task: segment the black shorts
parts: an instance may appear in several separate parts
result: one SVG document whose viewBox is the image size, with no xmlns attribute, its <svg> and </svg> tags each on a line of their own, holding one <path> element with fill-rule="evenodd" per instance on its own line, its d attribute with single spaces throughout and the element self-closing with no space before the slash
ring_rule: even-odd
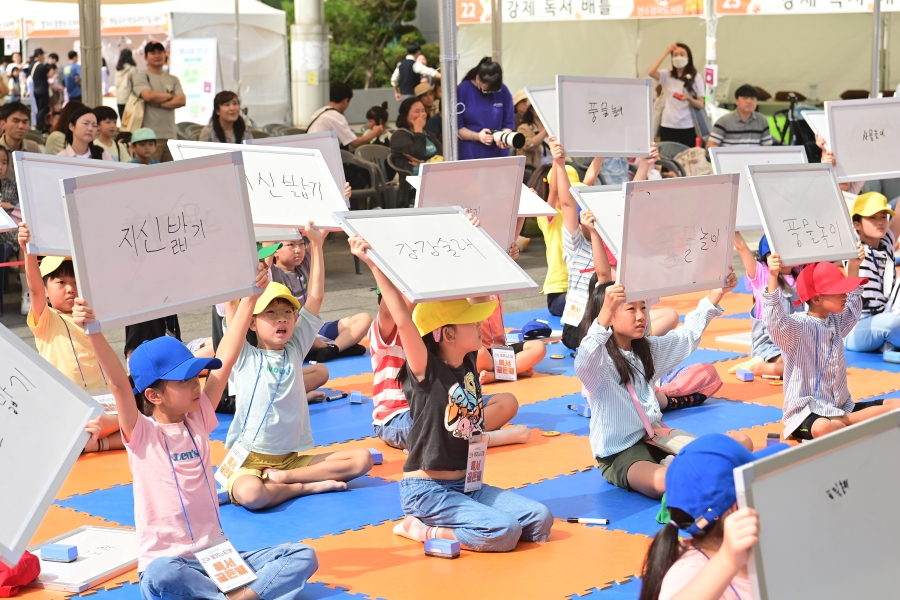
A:
<svg viewBox="0 0 900 600">
<path fill-rule="evenodd" d="M 813 438 L 811 431 L 814 422 L 819 419 L 827 419 L 830 417 L 825 417 L 816 413 L 810 413 L 798 427 L 793 431 L 791 435 L 794 439 L 803 440 L 812 440 Z M 860 402 L 856 402 L 851 412 L 857 412 L 869 408 L 883 405 L 884 399 L 877 399 L 875 400 Z"/>
<path fill-rule="evenodd" d="M 574 326 L 567 324 L 563 324 L 562 337 L 562 341 L 565 346 L 571 350 L 577 350 L 580 344 L 580 327 Z"/>
<path fill-rule="evenodd" d="M 517 342 L 510 344 L 506 344 L 512 348 L 515 354 L 521 353 L 524 349 L 525 341 Z M 492 349 L 488 349 L 488 352 L 492 355 Z"/>
</svg>

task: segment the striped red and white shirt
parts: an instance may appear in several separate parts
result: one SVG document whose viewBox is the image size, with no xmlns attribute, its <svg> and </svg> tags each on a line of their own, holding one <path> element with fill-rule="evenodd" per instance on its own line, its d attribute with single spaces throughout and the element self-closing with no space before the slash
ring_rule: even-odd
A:
<svg viewBox="0 0 900 600">
<path fill-rule="evenodd" d="M 373 425 L 379 426 L 387 423 L 397 415 L 409 410 L 409 405 L 400 384 L 397 379 L 400 369 L 404 367 L 406 361 L 404 351 L 401 344 L 397 327 L 393 328 L 386 341 L 381 339 L 378 318 L 376 317 L 371 324 L 368 335 L 374 379 L 373 388 Z"/>
</svg>

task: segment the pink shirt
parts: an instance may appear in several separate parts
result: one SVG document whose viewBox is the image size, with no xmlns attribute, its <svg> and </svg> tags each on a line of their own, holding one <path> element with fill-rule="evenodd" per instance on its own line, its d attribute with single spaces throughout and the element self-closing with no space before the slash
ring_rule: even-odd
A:
<svg viewBox="0 0 900 600">
<path fill-rule="evenodd" d="M 209 434 L 219 424 L 212 406 L 204 392 L 199 401 L 199 409 L 186 415 L 183 423 L 162 424 L 141 414 L 136 423 L 129 442 L 125 444 L 133 477 L 134 510 L 139 550 L 138 572 L 143 572 L 154 559 L 164 556 L 178 556 L 193 559 L 192 551 L 203 549 L 219 542 L 221 530 L 217 519 L 218 504 L 215 500 L 215 482 L 211 466 Z M 173 476 L 173 465 L 194 539 L 193 546 Z M 166 443 L 171 454 L 171 463 L 167 452 Z"/>
<path fill-rule="evenodd" d="M 659 600 L 670 600 L 691 582 L 708 563 L 709 559 L 703 554 L 690 546 L 669 570 L 664 577 L 659 596 Z M 737 576 L 732 579 L 731 586 L 727 587 L 720 600 L 749 600 L 753 598 L 750 580 Z"/>
<path fill-rule="evenodd" d="M 80 155 L 75 152 L 71 145 L 67 145 L 65 149 L 61 151 L 57 154 L 58 156 L 75 157 L 89 159 L 91 159 L 91 154 L 89 149 L 84 155 Z M 110 154 L 104 149 L 102 156 L 102 160 L 107 161 L 111 161 L 113 160 Z"/>
</svg>

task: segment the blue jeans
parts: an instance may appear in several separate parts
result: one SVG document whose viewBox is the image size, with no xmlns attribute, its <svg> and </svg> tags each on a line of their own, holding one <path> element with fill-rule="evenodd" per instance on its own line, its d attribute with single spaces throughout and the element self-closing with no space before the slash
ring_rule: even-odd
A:
<svg viewBox="0 0 900 600">
<path fill-rule="evenodd" d="M 376 436 L 390 446 L 402 450 L 407 448 L 407 438 L 413 424 L 413 420 L 408 410 L 391 419 L 387 424 L 374 426 Z"/>
<path fill-rule="evenodd" d="M 400 481 L 401 502 L 405 515 L 416 517 L 429 526 L 452 528 L 458 541 L 467 547 L 480 552 L 504 552 L 513 550 L 519 540 L 531 542 L 545 542 L 549 536 L 553 521 L 553 516 L 547 507 L 540 503 L 526 498 L 513 492 L 486 485 L 476 492 L 464 493 L 465 480 L 445 481 L 422 478 L 407 478 Z"/>
<path fill-rule="evenodd" d="M 845 338 L 844 343 L 846 349 L 859 352 L 869 352 L 880 351 L 886 341 L 896 348 L 900 348 L 900 317 L 889 311 L 874 315 L 864 315 Z"/>
<path fill-rule="evenodd" d="M 264 600 L 288 600 L 298 598 L 307 581 L 317 570 L 318 564 L 314 549 L 302 544 L 294 543 L 248 552 L 238 552 L 258 578 L 247 586 Z M 153 560 L 139 576 L 141 593 L 143 600 L 182 600 L 189 598 L 208 600 L 221 600 L 225 598 L 197 560 L 174 557 L 162 557 Z"/>
</svg>

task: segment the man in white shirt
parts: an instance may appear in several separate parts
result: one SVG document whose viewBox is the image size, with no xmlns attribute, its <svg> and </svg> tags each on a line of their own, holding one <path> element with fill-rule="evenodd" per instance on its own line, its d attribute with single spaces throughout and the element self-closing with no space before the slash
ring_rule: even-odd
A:
<svg viewBox="0 0 900 600">
<path fill-rule="evenodd" d="M 391 84 L 394 89 L 396 101 L 400 101 L 414 96 L 415 87 L 420 83 L 422 77 L 435 78 L 441 77 L 439 71 L 417 61 L 421 51 L 420 43 L 414 42 L 407 45 L 407 55 L 404 60 L 398 63 L 391 77 Z"/>
<path fill-rule="evenodd" d="M 383 134 L 385 130 L 383 125 L 376 125 L 369 132 L 362 136 L 358 136 L 351 130 L 344 113 L 348 108 L 353 95 L 353 90 L 347 83 L 337 82 L 331 85 L 329 104 L 314 112 L 307 128 L 307 133 L 316 133 L 330 131 L 336 131 L 340 146 L 352 149 L 368 143 L 373 139 Z"/>
</svg>

